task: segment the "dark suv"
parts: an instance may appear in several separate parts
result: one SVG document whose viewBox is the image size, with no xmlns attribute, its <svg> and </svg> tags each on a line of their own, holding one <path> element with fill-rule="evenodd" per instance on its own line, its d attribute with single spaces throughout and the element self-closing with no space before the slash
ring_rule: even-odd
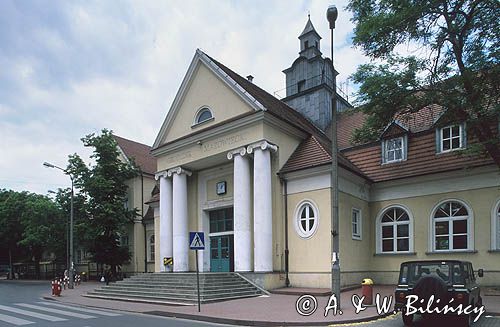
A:
<svg viewBox="0 0 500 327">
<path fill-rule="evenodd" d="M 471 263 L 466 261 L 450 260 L 425 260 L 421 261 L 409 261 L 401 264 L 398 285 L 395 292 L 395 310 L 403 312 L 403 321 L 406 326 L 410 326 L 413 321 L 413 314 L 407 314 L 405 313 L 407 303 L 411 303 L 412 310 L 408 313 L 417 309 L 417 313 L 429 314 L 434 313 L 444 313 L 445 306 L 457 308 L 460 304 L 464 308 L 470 305 L 470 308 L 479 308 L 482 304 L 482 300 L 480 294 L 480 289 L 476 281 L 476 277 Z M 471 314 L 463 314 L 459 316 L 463 325 L 469 326 L 477 315 Z M 483 270 L 479 268 L 478 273 L 479 278 L 483 276 Z"/>
</svg>

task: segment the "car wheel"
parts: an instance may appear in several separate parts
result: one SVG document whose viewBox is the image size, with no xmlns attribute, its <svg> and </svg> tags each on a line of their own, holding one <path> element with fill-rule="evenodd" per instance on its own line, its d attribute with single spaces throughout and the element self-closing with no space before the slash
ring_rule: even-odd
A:
<svg viewBox="0 0 500 327">
<path fill-rule="evenodd" d="M 407 326 L 412 326 L 413 322 L 414 315 L 413 314 L 407 315 L 406 314 L 403 310 L 402 312 L 402 316 L 404 325 Z"/>
</svg>

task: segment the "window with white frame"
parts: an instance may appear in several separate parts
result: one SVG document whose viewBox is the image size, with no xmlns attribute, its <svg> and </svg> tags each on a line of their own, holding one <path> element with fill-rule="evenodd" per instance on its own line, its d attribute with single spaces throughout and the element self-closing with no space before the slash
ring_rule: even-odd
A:
<svg viewBox="0 0 500 327">
<path fill-rule="evenodd" d="M 202 107 L 197 113 L 195 118 L 194 125 L 200 124 L 202 123 L 210 120 L 213 119 L 213 115 L 211 111 L 208 107 Z"/>
<path fill-rule="evenodd" d="M 296 211 L 295 223 L 295 227 L 298 234 L 300 236 L 303 238 L 310 238 L 315 232 L 318 226 L 318 210 L 316 206 L 310 201 L 303 201 L 298 207 Z"/>
<path fill-rule="evenodd" d="M 401 161 L 406 160 L 406 136 L 388 139 L 382 141 L 382 163 L 386 163 L 397 162 Z"/>
<path fill-rule="evenodd" d="M 466 206 L 460 202 L 456 201 L 449 201 L 439 204 L 434 211 L 432 219 L 433 237 L 433 249 L 436 251 L 445 251 L 468 250 L 470 246 L 470 241 L 469 220 L 471 219 L 470 214 Z"/>
<path fill-rule="evenodd" d="M 452 125 L 444 127 L 439 130 L 439 152 L 447 152 L 456 150 L 465 147 L 465 135 L 463 125 Z"/>
<path fill-rule="evenodd" d="M 155 261 L 155 236 L 154 234 L 150 236 L 148 241 L 149 245 L 149 261 Z"/>
<path fill-rule="evenodd" d="M 393 206 L 384 210 L 380 218 L 378 233 L 378 251 L 381 253 L 390 253 L 409 252 L 411 251 L 412 237 L 412 223 L 408 212 L 403 208 L 399 206 Z"/>
<path fill-rule="evenodd" d="M 352 238 L 357 240 L 361 240 L 362 238 L 362 221 L 361 212 L 359 209 L 353 208 L 352 211 Z"/>
</svg>

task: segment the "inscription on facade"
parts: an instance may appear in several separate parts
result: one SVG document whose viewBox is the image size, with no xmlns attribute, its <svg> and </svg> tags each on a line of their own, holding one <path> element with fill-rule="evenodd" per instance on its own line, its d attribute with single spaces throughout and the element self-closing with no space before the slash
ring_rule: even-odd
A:
<svg viewBox="0 0 500 327">
<path fill-rule="evenodd" d="M 186 151 L 184 152 L 172 155 L 169 155 L 167 158 L 169 163 L 173 162 L 177 162 L 192 158 L 192 156 L 191 151 Z"/>
<path fill-rule="evenodd" d="M 220 149 L 229 146 L 233 145 L 237 143 L 245 140 L 244 136 L 240 134 L 236 135 L 234 135 L 221 138 L 214 141 L 208 142 L 202 145 L 203 152 L 207 152 Z"/>
</svg>

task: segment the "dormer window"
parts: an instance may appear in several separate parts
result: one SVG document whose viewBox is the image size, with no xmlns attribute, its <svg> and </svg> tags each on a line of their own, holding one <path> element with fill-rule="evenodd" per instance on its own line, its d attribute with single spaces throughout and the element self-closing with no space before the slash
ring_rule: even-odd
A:
<svg viewBox="0 0 500 327">
<path fill-rule="evenodd" d="M 438 130 L 436 134 L 437 138 L 437 149 L 440 153 L 453 151 L 456 150 L 461 149 L 465 147 L 465 136 L 464 127 L 461 123 L 460 125 L 452 125 L 444 127 Z"/>
<path fill-rule="evenodd" d="M 388 163 L 397 162 L 401 161 L 406 160 L 406 139 L 405 135 L 400 137 L 382 140 L 382 163 Z"/>
<path fill-rule="evenodd" d="M 307 40 L 304 42 L 304 47 L 306 50 L 309 46 L 309 44 Z"/>
<path fill-rule="evenodd" d="M 213 115 L 211 111 L 208 107 L 202 107 L 197 113 L 194 120 L 193 127 L 199 124 L 210 121 L 214 119 Z"/>
</svg>

